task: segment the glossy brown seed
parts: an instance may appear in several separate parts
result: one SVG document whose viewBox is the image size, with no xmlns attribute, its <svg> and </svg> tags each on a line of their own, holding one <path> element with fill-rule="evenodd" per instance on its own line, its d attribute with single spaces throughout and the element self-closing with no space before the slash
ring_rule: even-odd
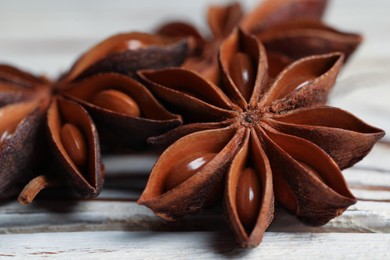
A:
<svg viewBox="0 0 390 260">
<path fill-rule="evenodd" d="M 92 101 L 94 104 L 103 108 L 123 114 L 135 117 L 139 117 L 141 113 L 138 104 L 130 97 L 124 93 L 120 91 L 114 90 L 104 90 L 95 95 Z"/>
<path fill-rule="evenodd" d="M 240 52 L 235 53 L 230 62 L 229 69 L 230 75 L 233 81 L 243 96 L 247 101 L 249 100 L 251 95 L 254 83 L 255 78 L 253 65 L 250 58 L 247 54 Z"/>
<path fill-rule="evenodd" d="M 216 156 L 216 153 L 208 153 L 204 154 L 191 155 L 184 158 L 179 163 L 174 166 L 168 175 L 166 179 L 165 186 L 166 191 L 170 190 L 174 188 L 182 183 L 198 172 L 211 160 Z"/>
<path fill-rule="evenodd" d="M 84 166 L 87 160 L 87 146 L 83 135 L 79 129 L 73 124 L 67 123 L 61 129 L 60 134 L 62 143 L 67 153 L 76 166 L 80 167 Z"/>
<path fill-rule="evenodd" d="M 239 178 L 237 185 L 236 198 L 237 212 L 240 220 L 244 227 L 248 230 L 252 230 L 256 222 L 259 213 L 261 196 L 261 191 L 260 180 L 258 176 L 252 168 L 248 167 L 249 168 L 244 169 Z"/>
</svg>

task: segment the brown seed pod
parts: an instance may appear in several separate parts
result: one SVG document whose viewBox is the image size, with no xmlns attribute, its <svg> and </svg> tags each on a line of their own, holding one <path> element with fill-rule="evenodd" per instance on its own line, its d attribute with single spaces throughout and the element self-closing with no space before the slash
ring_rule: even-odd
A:
<svg viewBox="0 0 390 260">
<path fill-rule="evenodd" d="M 140 69 L 161 68 L 181 65 L 186 57 L 191 51 L 192 45 L 188 39 L 182 39 L 158 36 L 144 33 L 133 32 L 115 35 L 101 42 L 89 50 L 79 58 L 68 72 L 60 78 L 63 83 L 83 79 L 96 74 L 104 72 L 114 72 L 124 74 L 133 77 L 135 72 Z"/>
<path fill-rule="evenodd" d="M 107 149 L 111 147 L 115 148 L 120 147 L 131 147 L 134 149 L 144 149 L 148 137 L 159 135 L 179 125 L 181 121 L 180 117 L 169 112 L 158 102 L 146 87 L 132 79 L 126 76 L 114 73 L 102 73 L 68 85 L 64 90 L 64 95 L 82 104 L 89 112 L 96 122 L 102 141 Z"/>
<path fill-rule="evenodd" d="M 35 148 L 39 140 L 37 136 L 42 127 L 43 120 L 48 102 L 37 103 L 36 101 L 29 101 L 8 105 L 0 108 L 0 166 L 0 198 L 4 198 L 16 195 L 34 174 L 31 169 L 34 163 L 34 158 Z"/>
<path fill-rule="evenodd" d="M 166 178 L 165 183 L 165 191 L 168 191 L 178 186 L 185 181 L 194 175 L 200 172 L 202 168 L 208 164 L 218 153 L 211 152 L 208 153 L 191 154 L 181 159 L 179 163 L 174 166 L 170 171 Z"/>
<path fill-rule="evenodd" d="M 230 226 L 234 231 L 239 244 L 245 247 L 255 247 L 261 242 L 264 232 L 273 219 L 274 203 L 273 187 L 271 167 L 267 157 L 255 132 L 253 130 L 246 139 L 244 144 L 239 152 L 234 159 L 228 172 L 225 193 L 225 203 Z"/>
<path fill-rule="evenodd" d="M 201 210 L 207 201 L 214 200 L 213 196 L 217 196 L 213 192 L 224 179 L 224 173 L 230 161 L 234 155 L 234 151 L 239 144 L 241 139 L 244 134 L 243 130 L 237 131 L 233 128 L 223 128 L 225 129 L 211 130 L 192 134 L 185 137 L 166 150 L 159 161 L 154 167 L 152 174 L 149 179 L 147 187 L 139 200 L 140 203 L 149 207 L 158 215 L 168 220 L 173 220 L 188 213 Z M 201 154 L 205 157 L 212 158 L 194 173 L 193 171 L 184 173 L 191 176 L 178 185 L 167 191 L 167 182 L 171 182 L 172 176 L 172 171 L 174 175 L 178 166 L 181 167 L 183 163 L 187 163 L 187 158 L 183 158 L 178 164 L 174 163 L 183 154 Z M 169 187 L 174 186 L 168 183 Z M 180 151 L 177 147 L 181 147 Z M 213 139 L 213 142 L 208 141 Z"/>
<path fill-rule="evenodd" d="M 186 59 L 181 67 L 196 71 L 206 79 L 218 84 L 220 80 L 220 75 L 218 61 L 218 51 L 223 40 L 227 38 L 234 28 L 238 27 L 247 32 L 255 35 L 264 43 L 269 61 L 269 75 L 273 78 L 294 61 L 309 55 L 324 54 L 332 52 L 344 52 L 346 61 L 363 39 L 359 34 L 341 32 L 324 24 L 321 19 L 327 4 L 328 0 L 264 0 L 245 15 L 239 3 L 234 3 L 223 6 L 210 6 L 207 15 L 207 20 L 212 36 L 207 38 L 202 36 L 195 27 L 187 23 L 178 21 L 166 24 L 158 29 L 157 33 L 161 35 L 182 37 L 186 36 L 195 39 L 197 49 Z"/>
<path fill-rule="evenodd" d="M 298 18 L 296 19 L 287 21 L 268 28 L 266 31 L 257 33 L 256 35 L 263 43 L 268 52 L 273 52 L 280 53 L 294 60 L 307 56 L 317 54 L 324 54 L 336 51 L 343 52 L 345 55 L 345 63 L 363 40 L 362 36 L 356 33 L 350 33 L 342 32 L 324 24 L 321 20 L 315 19 L 308 19 Z"/>
<path fill-rule="evenodd" d="M 283 22 L 293 20 L 297 18 L 320 19 L 323 15 L 327 5 L 328 0 L 267 0 L 262 2 L 254 8 L 247 14 L 243 18 L 240 23 L 241 28 L 249 32 L 255 33 L 268 30 L 268 28 Z"/>
<path fill-rule="evenodd" d="M 145 149 L 147 137 L 158 135 L 181 124 L 181 118 L 166 111 L 144 86 L 128 77 L 120 74 L 132 73 L 141 68 L 147 67 L 157 68 L 168 66 L 179 65 L 187 54 L 190 48 L 189 41 L 138 33 L 128 33 L 114 36 L 104 41 L 83 55 L 75 64 L 70 71 L 54 83 L 42 77 L 38 77 L 6 65 L 0 65 L 0 105 L 6 105 L 2 109 L 4 113 L 0 129 L 2 140 L 0 151 L 4 158 L 0 157 L 1 177 L 7 178 L 0 187 L 0 197 L 13 195 L 26 185 L 19 197 L 22 204 L 29 204 L 41 190 L 56 183 L 63 182 L 62 178 L 51 171 L 53 167 L 64 173 L 74 188 L 84 197 L 94 197 L 98 195 L 103 185 L 103 167 L 100 156 L 100 143 L 95 124 L 96 123 L 106 148 L 115 151 L 121 145 L 128 149 Z M 34 174 L 21 180 L 22 171 L 31 168 Z M 38 173 L 42 175 L 35 178 L 27 185 L 28 180 Z M 41 160 L 31 154 L 45 156 L 46 160 Z M 30 167 L 30 163 L 40 165 L 39 169 Z M 47 125 L 48 131 L 44 132 L 41 125 Z M 45 146 L 48 141 L 51 146 L 52 152 Z M 54 160 L 47 160 L 53 153 Z M 23 125 L 23 137 L 20 129 Z M 45 145 L 36 145 L 41 141 Z M 95 77 L 89 75 L 100 73 Z M 40 152 L 32 152 L 38 148 Z"/>
<path fill-rule="evenodd" d="M 178 140 L 167 148 L 156 163 L 151 173 L 146 189 L 138 202 L 152 209 L 157 215 L 169 220 L 200 210 L 206 206 L 206 201 L 225 177 L 225 202 L 227 218 L 238 243 L 243 247 L 254 247 L 260 243 L 264 232 L 273 219 L 274 199 L 305 223 L 322 226 L 357 201 L 349 190 L 339 168 L 349 166 L 361 159 L 384 134 L 382 130 L 371 126 L 342 110 L 326 106 L 325 102 L 343 62 L 343 53 L 310 56 L 294 62 L 269 81 L 267 55 L 265 49 L 257 39 L 241 31 L 236 31 L 223 42 L 219 56 L 221 84 L 217 86 L 196 73 L 183 69 L 167 69 L 155 71 L 143 71 L 139 74 L 148 84 L 152 91 L 175 111 L 183 116 L 184 125 L 159 137 L 160 142 Z M 210 157 L 214 153 L 218 153 L 196 173 L 185 171 L 184 181 L 167 191 L 164 184 L 172 179 L 171 173 L 189 164 L 184 154 L 191 154 L 198 158 Z M 347 150 L 340 144 L 343 140 L 346 144 Z M 243 84 L 243 79 L 254 77 Z M 250 61 L 241 62 L 248 57 Z"/>
<path fill-rule="evenodd" d="M 76 103 L 62 98 L 58 98 L 53 100 L 48 111 L 48 124 L 50 143 L 54 153 L 65 174 L 74 183 L 74 187 L 84 196 L 89 197 L 95 197 L 100 193 L 103 183 L 103 177 L 102 164 L 100 156 L 100 149 L 97 131 L 91 119 L 86 110 Z M 73 138 L 76 136 L 77 140 Z"/>
<path fill-rule="evenodd" d="M 114 111 L 118 113 L 127 115 L 129 116 L 138 117 L 142 114 L 138 105 L 132 98 L 120 91 L 110 89 L 108 90 L 104 90 L 98 93 L 93 97 L 92 102 L 93 104 L 111 111 Z"/>
</svg>

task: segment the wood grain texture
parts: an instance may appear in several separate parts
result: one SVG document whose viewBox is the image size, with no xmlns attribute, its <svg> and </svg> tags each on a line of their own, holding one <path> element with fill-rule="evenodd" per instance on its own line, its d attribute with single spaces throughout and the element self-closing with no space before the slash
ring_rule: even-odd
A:
<svg viewBox="0 0 390 260">
<path fill-rule="evenodd" d="M 220 206 L 194 216 L 184 218 L 176 222 L 166 222 L 155 216 L 150 210 L 135 203 L 146 182 L 148 172 L 157 158 L 152 156 L 125 156 L 104 158 L 108 172 L 104 191 L 98 199 L 88 201 L 78 199 L 76 195 L 60 189 L 43 192 L 32 205 L 25 207 L 11 201 L 0 201 L 0 257 L 13 256 L 21 259 L 46 257 L 59 258 L 129 258 L 134 259 L 185 258 L 208 259 L 220 258 L 277 259 L 283 258 L 300 259 L 390 259 L 390 136 L 385 136 L 366 158 L 355 166 L 343 172 L 358 201 L 342 215 L 322 227 L 312 227 L 304 225 L 281 208 L 277 208 L 274 221 L 267 231 L 260 247 L 253 250 L 244 250 L 237 248 L 222 215 L 224 209 Z M 68 68 L 78 55 L 97 42 L 114 33 L 135 30 L 151 30 L 163 19 L 183 18 L 193 22 L 205 31 L 204 10 L 209 1 L 182 1 L 176 0 L 156 1 L 121 0 L 108 2 L 103 0 L 67 1 L 37 0 L 30 4 L 22 0 L 0 1 L 0 63 L 11 63 L 35 73 L 46 74 L 53 78 Z M 380 0 L 371 3 L 361 0 L 333 0 L 327 12 L 326 21 L 340 29 L 361 32 L 365 37 L 365 41 L 342 71 L 330 98 L 330 104 L 352 112 L 369 123 L 377 125 L 390 133 L 390 35 L 388 31 L 390 23 L 390 1 Z M 243 4 L 248 7 L 254 5 L 258 0 L 243 0 Z"/>
<path fill-rule="evenodd" d="M 16 234 L 8 235 L 4 241 L 4 235 L 0 235 L 0 239 L 4 248 L 0 254 L 0 256 L 35 257 L 65 258 L 75 258 L 92 259 L 108 257 L 118 259 L 130 258 L 135 259 L 188 259 L 193 257 L 197 259 L 234 258 L 257 259 L 287 259 L 292 257 L 296 259 L 310 259 L 315 255 L 317 259 L 388 259 L 390 255 L 388 248 L 390 241 L 390 234 L 380 234 L 360 233 L 356 234 L 344 233 L 328 233 L 324 234 L 312 233 L 290 233 L 268 232 L 264 236 L 261 248 L 246 250 L 237 248 L 229 233 L 203 232 L 172 232 L 168 233 L 150 232 L 138 232 L 111 231 L 107 232 L 96 232 L 40 233 L 25 235 Z"/>
<path fill-rule="evenodd" d="M 0 234 L 13 233 L 54 232 L 67 232 L 81 230 L 89 231 L 106 230 L 145 231 L 151 230 L 163 231 L 204 231 L 227 230 L 221 208 L 193 216 L 186 217 L 175 222 L 166 222 L 155 216 L 151 211 L 132 202 L 118 201 L 79 201 L 59 200 L 49 201 L 41 200 L 32 206 L 23 208 L 15 202 L 2 205 L 0 212 Z M 341 232 L 349 232 L 390 233 L 390 203 L 385 202 L 360 201 L 355 205 L 349 208 L 344 214 L 321 227 L 313 227 L 305 225 L 300 222 L 281 208 L 277 208 L 274 220 L 268 231 L 289 232 L 313 232 L 318 233 Z"/>
</svg>

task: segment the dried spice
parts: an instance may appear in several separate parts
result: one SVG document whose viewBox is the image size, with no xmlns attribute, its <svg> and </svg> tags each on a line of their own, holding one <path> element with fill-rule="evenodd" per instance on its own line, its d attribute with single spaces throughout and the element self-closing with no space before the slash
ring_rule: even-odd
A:
<svg viewBox="0 0 390 260">
<path fill-rule="evenodd" d="M 216 85 L 194 72 L 183 68 L 141 71 L 140 75 L 158 97 L 168 104 L 173 111 L 178 112 L 183 116 L 184 125 L 150 141 L 162 143 L 176 141 L 166 149 L 154 166 L 147 185 L 138 203 L 147 206 L 164 219 L 171 220 L 200 210 L 218 200 L 223 193 L 227 217 L 238 243 L 243 247 L 254 247 L 260 243 L 264 232 L 273 219 L 274 199 L 302 221 L 314 225 L 323 225 L 357 201 L 349 190 L 340 170 L 357 162 L 368 153 L 376 141 L 385 134 L 382 130 L 369 125 L 345 111 L 325 105 L 328 94 L 343 63 L 344 54 L 338 53 L 310 56 L 299 60 L 288 66 L 273 80 L 269 80 L 267 56 L 264 47 L 257 39 L 240 31 L 236 31 L 222 43 L 219 55 L 219 68 L 222 73 L 220 85 Z"/>
<path fill-rule="evenodd" d="M 202 74 L 202 75 L 215 83 L 219 82 L 219 77 L 217 53 L 221 43 L 232 31 L 239 22 L 243 14 L 241 7 L 238 3 L 234 3 L 226 6 L 210 6 L 207 16 L 207 19 L 212 35 L 209 40 L 202 36 L 195 27 L 187 23 L 179 21 L 166 24 L 157 29 L 157 34 L 173 37 L 192 37 L 195 41 L 196 50 L 193 55 L 187 58 L 182 67 L 195 70 Z"/>
<path fill-rule="evenodd" d="M 104 72 L 113 72 L 123 74 L 134 77 L 136 71 L 140 69 L 155 69 L 176 66 L 180 66 L 192 50 L 192 43 L 187 39 L 179 39 L 171 37 L 165 37 L 149 34 L 136 32 L 125 33 L 112 36 L 94 46 L 81 56 L 74 64 L 69 71 L 61 77 L 60 82 L 65 83 L 78 80 Z"/>
<path fill-rule="evenodd" d="M 1 119 L 0 130 L 1 141 L 0 146 L 0 198 L 16 195 L 26 183 L 31 180 L 19 197 L 20 203 L 29 203 L 41 189 L 59 180 L 58 172 L 63 173 L 78 192 L 85 197 L 96 197 L 102 189 L 104 168 L 100 156 L 100 141 L 106 146 L 125 145 L 135 149 L 143 149 L 148 137 L 158 135 L 178 126 L 181 122 L 180 117 L 165 110 L 162 106 L 142 84 L 127 76 L 112 71 L 125 72 L 131 76 L 137 69 L 180 65 L 189 51 L 189 41 L 176 40 L 139 33 L 129 33 L 115 36 L 104 41 L 84 54 L 67 73 L 56 82 L 34 76 L 9 66 L 0 66 L 0 115 Z M 42 154 L 42 158 L 37 158 L 36 154 Z M 99 142 L 98 129 L 101 138 Z"/>
<path fill-rule="evenodd" d="M 212 36 L 207 38 L 202 36 L 193 25 L 183 22 L 172 22 L 164 25 L 156 31 L 160 34 L 171 36 L 190 36 L 194 38 L 197 44 L 198 51 L 188 58 L 183 65 L 184 68 L 195 70 L 204 77 L 218 84 L 219 77 L 217 53 L 221 43 L 232 31 L 235 26 L 239 26 L 244 30 L 255 35 L 262 41 L 267 51 L 270 77 L 274 77 L 289 64 L 298 59 L 309 55 L 322 54 L 338 51 L 345 54 L 345 60 L 353 53 L 363 38 L 358 34 L 342 32 L 324 24 L 321 19 L 328 1 L 324 0 L 264 0 L 249 13 L 245 14 L 238 3 L 225 6 L 211 6 L 207 14 L 207 19 Z"/>
</svg>

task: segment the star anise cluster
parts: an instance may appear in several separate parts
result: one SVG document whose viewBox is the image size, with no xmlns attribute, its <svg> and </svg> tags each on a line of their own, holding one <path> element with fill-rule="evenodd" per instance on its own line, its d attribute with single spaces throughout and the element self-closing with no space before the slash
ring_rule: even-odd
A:
<svg viewBox="0 0 390 260">
<path fill-rule="evenodd" d="M 62 180 L 56 172 L 61 172 L 82 196 L 96 197 L 102 189 L 104 168 L 100 156 L 100 146 L 107 151 L 129 148 L 135 151 L 145 149 L 147 143 L 164 150 L 153 168 L 147 185 L 138 202 L 148 207 L 164 219 L 171 220 L 196 212 L 222 201 L 225 206 L 226 218 L 234 233 L 237 241 L 242 247 L 253 247 L 259 244 L 274 215 L 275 201 L 304 222 L 313 225 L 322 225 L 340 214 L 357 201 L 348 188 L 341 171 L 361 160 L 384 134 L 382 130 L 367 124 L 346 111 L 326 105 L 328 95 L 342 66 L 361 41 L 361 36 L 336 30 L 324 24 L 321 20 L 327 0 L 266 0 L 245 15 L 238 3 L 225 6 L 211 6 L 207 17 L 212 36 L 204 38 L 193 25 L 183 22 L 173 22 L 161 26 L 154 35 L 139 33 L 120 34 L 101 42 L 79 58 L 70 70 L 54 81 L 35 76 L 6 65 L 0 66 L 0 181 L 0 198 L 12 196 L 22 191 L 19 198 L 22 203 L 29 203 L 41 189 Z"/>
<path fill-rule="evenodd" d="M 169 112 L 159 103 L 145 86 L 131 78 L 137 70 L 144 68 L 158 68 L 180 65 L 190 50 L 189 41 L 169 38 L 140 33 L 128 33 L 114 36 L 100 43 L 81 56 L 68 72 L 55 81 L 36 76 L 7 65 L 0 66 L 0 115 L 1 119 L 0 136 L 0 198 L 10 197 L 20 192 L 24 185 L 30 181 L 19 197 L 20 203 L 30 203 L 40 190 L 59 181 L 63 175 L 83 197 L 96 197 L 100 192 L 103 185 L 104 167 L 101 160 L 100 143 L 106 149 L 118 149 L 119 145 L 136 150 L 144 149 L 147 138 L 176 127 L 181 123 L 180 117 Z"/>
<path fill-rule="evenodd" d="M 288 65 L 300 58 L 316 54 L 324 54 L 336 51 L 344 52 L 346 61 L 363 39 L 359 34 L 342 32 L 325 24 L 321 19 L 327 6 L 327 0 L 268 0 L 262 1 L 249 12 L 245 14 L 239 2 L 224 6 L 210 6 L 207 15 L 207 20 L 212 36 L 204 36 L 192 25 L 183 21 L 176 21 L 165 24 L 156 30 L 158 34 L 177 37 L 184 36 L 190 36 L 194 38 L 196 43 L 196 51 L 184 62 L 183 67 L 194 70 L 213 82 L 218 84 L 220 77 L 217 55 L 221 43 L 235 28 L 239 27 L 262 41 L 267 51 L 270 77 L 274 77 Z"/>
</svg>

